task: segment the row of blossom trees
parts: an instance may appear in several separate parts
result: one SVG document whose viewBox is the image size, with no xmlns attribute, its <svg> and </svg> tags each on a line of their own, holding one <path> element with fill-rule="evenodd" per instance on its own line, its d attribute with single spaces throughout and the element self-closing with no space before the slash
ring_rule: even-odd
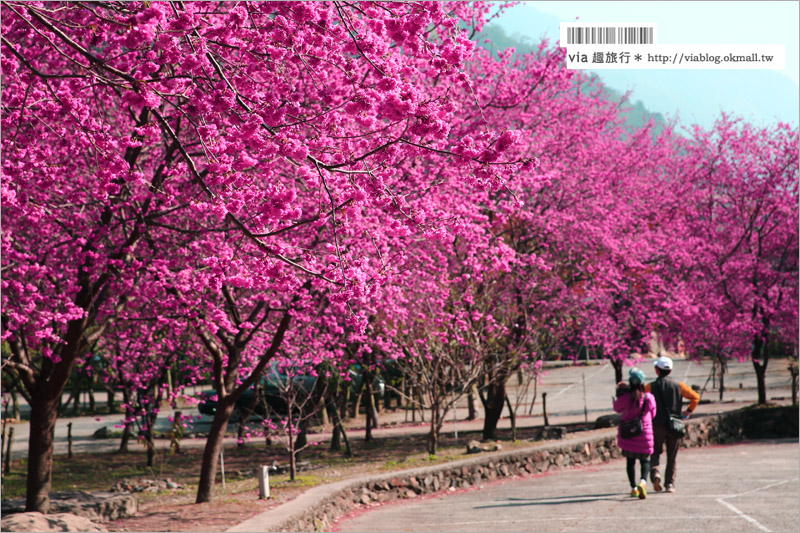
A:
<svg viewBox="0 0 800 533">
<path fill-rule="evenodd" d="M 53 434 L 59 400 L 76 361 L 100 357 L 129 395 L 156 382 L 178 360 L 183 380 L 172 388 L 211 378 L 219 402 L 203 456 L 197 502 L 211 500 L 221 444 L 236 402 L 278 358 L 303 371 L 343 372 L 356 362 L 374 371 L 383 359 L 395 359 L 426 380 L 426 390 L 435 405 L 429 450 L 435 454 L 439 429 L 454 398 L 482 381 L 486 414 L 484 436 L 493 436 L 505 398 L 505 382 L 518 366 L 551 356 L 565 345 L 592 347 L 613 361 L 617 372 L 653 331 L 684 340 L 693 349 L 723 349 L 736 356 L 751 354 L 762 381 L 771 336 L 791 341 L 797 334 L 797 129 L 787 126 L 759 129 L 724 117 L 713 131 L 681 136 L 668 129 L 655 140 L 649 127 L 628 131 L 619 104 L 607 99 L 597 81 L 564 67 L 563 50 L 543 44 L 536 53 L 520 57 L 509 50 L 495 56 L 474 46 L 492 6 L 476 3 L 55 3 L 8 1 L 2 23 L 2 340 L 9 353 L 2 369 L 20 383 L 32 408 L 26 508 L 47 512 L 52 473 Z"/>
</svg>

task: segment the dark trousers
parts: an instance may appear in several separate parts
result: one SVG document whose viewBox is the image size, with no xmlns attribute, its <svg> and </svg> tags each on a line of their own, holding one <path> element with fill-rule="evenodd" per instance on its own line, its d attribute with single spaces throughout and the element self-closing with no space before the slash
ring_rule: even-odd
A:
<svg viewBox="0 0 800 533">
<path fill-rule="evenodd" d="M 668 434 L 667 427 L 653 424 L 654 440 L 654 451 L 651 457 L 651 481 L 653 481 L 654 473 L 658 470 L 662 449 L 666 444 L 666 469 L 663 480 L 666 485 L 674 485 L 676 474 L 676 459 L 681 439 Z"/>
<path fill-rule="evenodd" d="M 636 486 L 635 468 L 636 458 L 628 457 L 627 460 L 626 469 L 629 481 L 632 488 Z M 646 480 L 648 472 L 650 471 L 650 459 L 648 456 L 647 459 L 640 459 L 640 472 L 641 474 L 640 479 Z"/>
</svg>

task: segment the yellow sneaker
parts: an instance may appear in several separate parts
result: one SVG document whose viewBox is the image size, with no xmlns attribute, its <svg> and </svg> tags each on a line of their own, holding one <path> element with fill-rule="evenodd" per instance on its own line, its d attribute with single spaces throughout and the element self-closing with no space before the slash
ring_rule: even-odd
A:
<svg viewBox="0 0 800 533">
<path fill-rule="evenodd" d="M 646 499 L 647 495 L 647 491 L 646 484 L 644 481 L 640 481 L 640 482 L 637 486 L 638 498 L 641 499 Z"/>
<path fill-rule="evenodd" d="M 639 497 L 639 491 L 637 487 L 635 487 L 631 489 L 630 497 Z"/>
</svg>

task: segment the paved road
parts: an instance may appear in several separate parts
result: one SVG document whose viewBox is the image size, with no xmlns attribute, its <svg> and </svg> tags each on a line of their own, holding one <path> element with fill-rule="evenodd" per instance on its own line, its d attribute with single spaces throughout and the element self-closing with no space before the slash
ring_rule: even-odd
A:
<svg viewBox="0 0 800 533">
<path fill-rule="evenodd" d="M 349 532 L 525 532 L 625 531 L 769 532 L 798 531 L 800 516 L 798 497 L 798 442 L 772 441 L 682 450 L 679 454 L 678 492 L 672 494 L 651 492 L 646 500 L 630 498 L 623 459 L 599 466 L 582 468 L 490 484 L 461 493 L 431 497 L 417 501 L 386 504 L 361 515 L 346 517 L 333 526 L 332 531 Z"/>
<path fill-rule="evenodd" d="M 518 427 L 543 425 L 542 393 L 547 392 L 547 411 L 550 425 L 554 425 L 593 421 L 600 415 L 612 413 L 612 397 L 615 389 L 614 370 L 609 363 L 580 366 L 549 367 L 542 376 L 536 388 L 536 397 L 532 414 L 529 407 L 533 394 L 533 385 L 528 390 L 528 394 L 518 409 Z M 118 415 L 102 417 L 59 418 L 55 432 L 55 454 L 67 454 L 67 424 L 72 423 L 73 449 L 76 453 L 114 451 L 120 446 L 118 439 L 95 440 L 92 435 L 99 428 L 105 426 L 112 431 L 119 431 L 123 416 Z M 719 392 L 709 380 L 705 398 L 713 402 L 699 406 L 698 415 L 734 409 L 753 403 L 758 400 L 752 363 L 730 362 L 723 404 L 719 402 Z M 412 433 L 426 433 L 430 427 L 421 422 L 419 412 L 416 418 L 417 426 L 410 426 L 411 416 L 410 412 L 383 413 L 379 418 L 384 427 L 374 431 L 376 436 L 394 436 Z M 772 361 L 767 372 L 768 397 L 790 400 L 790 376 L 783 361 Z M 702 364 L 676 359 L 673 376 L 688 384 L 702 388 L 710 375 L 712 365 L 708 362 Z M 477 430 L 482 429 L 482 420 L 466 423 L 467 412 L 466 399 L 462 399 L 456 413 L 457 421 L 454 425 L 451 411 L 442 432 Z M 14 458 L 27 457 L 28 422 L 14 424 L 15 430 L 13 452 Z M 182 413 L 198 416 L 191 431 L 206 433 L 210 427 L 212 417 L 200 415 L 194 408 L 184 408 Z M 157 431 L 166 433 L 171 425 L 167 418 L 175 411 L 166 409 L 160 413 L 156 426 Z M 655 378 L 652 360 L 646 359 L 639 364 L 649 379 Z M 181 442 L 184 447 L 199 447 L 205 444 L 205 438 L 186 438 Z M 509 390 L 513 403 L 519 390 L 516 384 L 516 378 L 511 377 Z M 510 422 L 505 411 L 497 427 L 510 428 Z M 348 435 L 356 439 L 363 437 L 363 430 L 351 429 Z M 169 439 L 157 439 L 157 447 L 169 447 Z M 311 438 L 320 441 L 326 441 L 330 435 L 320 434 Z M 227 445 L 235 446 L 235 438 L 226 439 Z M 103 403 L 104 397 L 99 393 L 97 401 Z M 236 424 L 231 424 L 229 431 L 236 431 Z"/>
</svg>

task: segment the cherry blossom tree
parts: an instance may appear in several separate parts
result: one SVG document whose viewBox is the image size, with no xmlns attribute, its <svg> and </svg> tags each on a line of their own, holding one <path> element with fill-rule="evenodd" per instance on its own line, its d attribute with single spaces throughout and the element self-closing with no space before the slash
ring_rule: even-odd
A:
<svg viewBox="0 0 800 533">
<path fill-rule="evenodd" d="M 631 132 L 625 128 L 621 103 L 608 98 L 597 80 L 563 66 L 563 50 L 543 42 L 536 52 L 517 57 L 512 49 L 500 53 L 500 62 L 489 61 L 488 52 L 482 62 L 473 62 L 473 76 L 490 80 L 475 91 L 480 112 L 493 127 L 517 131 L 521 140 L 512 147 L 512 154 L 534 154 L 540 163 L 535 172 L 518 174 L 509 190 L 501 189 L 491 197 L 484 208 L 494 233 L 517 255 L 513 276 L 507 276 L 508 298 L 495 298 L 496 310 L 516 308 L 516 316 L 507 317 L 506 329 L 514 334 L 503 340 L 507 365 L 492 365 L 502 373 L 488 385 L 484 438 L 492 437 L 505 399 L 505 382 L 515 364 L 514 351 L 531 352 L 536 339 L 564 340 L 572 337 L 575 344 L 599 348 L 621 372 L 621 366 L 640 346 L 639 340 L 655 324 L 653 304 L 663 283 L 652 263 L 656 258 L 650 243 L 652 220 L 657 213 L 664 168 L 673 154 L 668 131 L 655 143 L 649 126 Z"/>
<path fill-rule="evenodd" d="M 251 303 L 239 324 L 225 316 L 226 288 L 264 282 L 266 295 L 281 294 L 279 309 L 266 299 L 259 312 L 270 313 L 269 349 L 242 358 L 256 365 L 241 375 L 231 351 L 215 354 L 217 386 L 231 392 L 228 401 L 233 403 L 278 349 L 293 317 L 315 307 L 309 296 L 329 292 L 340 304 L 374 294 L 382 280 L 378 261 L 366 260 L 381 235 L 409 235 L 424 230 L 397 191 L 425 189 L 430 183 L 424 174 L 409 171 L 417 160 L 432 157 L 455 160 L 462 180 L 498 188 L 517 167 L 492 156 L 497 150 L 460 153 L 451 148 L 449 130 L 458 99 L 471 98 L 471 86 L 461 67 L 474 48 L 463 25 L 479 31 L 491 7 L 482 4 L 210 3 L 77 3 L 64 5 L 4 1 L 2 35 L 3 177 L 3 338 L 13 352 L 6 365 L 30 393 L 32 412 L 26 509 L 47 512 L 52 471 L 52 445 L 57 402 L 77 358 L 104 335 L 123 309 L 140 309 L 136 299 L 168 300 L 169 311 L 182 316 L 205 342 L 219 331 L 247 338 L 247 318 L 260 304 Z M 226 279 L 238 276 L 234 242 L 263 257 L 257 280 Z M 222 307 L 191 310 L 195 298 L 213 291 Z M 358 225 L 362 216 L 374 217 L 383 234 L 366 236 Z M 349 320 L 358 331 L 365 327 L 365 317 L 348 308 Z M 473 144 L 487 149 L 499 136 L 489 131 Z M 209 483 L 201 483 L 197 501 L 210 499 Z M 202 467 L 212 481 L 213 459 Z M 184 239 L 183 253 L 176 253 L 177 235 Z M 214 428 L 225 431 L 224 411 Z M 215 247 L 223 234 L 227 245 L 217 252 Z M 136 282 L 136 273 L 145 267 L 148 275 Z"/>
<path fill-rule="evenodd" d="M 681 336 L 692 350 L 711 349 L 741 360 L 750 358 L 756 371 L 759 404 L 767 403 L 765 374 L 769 359 L 768 346 L 773 339 L 794 345 L 798 334 L 798 129 L 783 123 L 765 127 L 758 127 L 724 115 L 711 130 L 695 129 L 694 136 L 685 148 L 686 192 L 683 198 L 685 206 L 686 240 L 692 248 L 682 264 L 691 275 L 687 284 L 693 297 L 675 309 Z"/>
</svg>

